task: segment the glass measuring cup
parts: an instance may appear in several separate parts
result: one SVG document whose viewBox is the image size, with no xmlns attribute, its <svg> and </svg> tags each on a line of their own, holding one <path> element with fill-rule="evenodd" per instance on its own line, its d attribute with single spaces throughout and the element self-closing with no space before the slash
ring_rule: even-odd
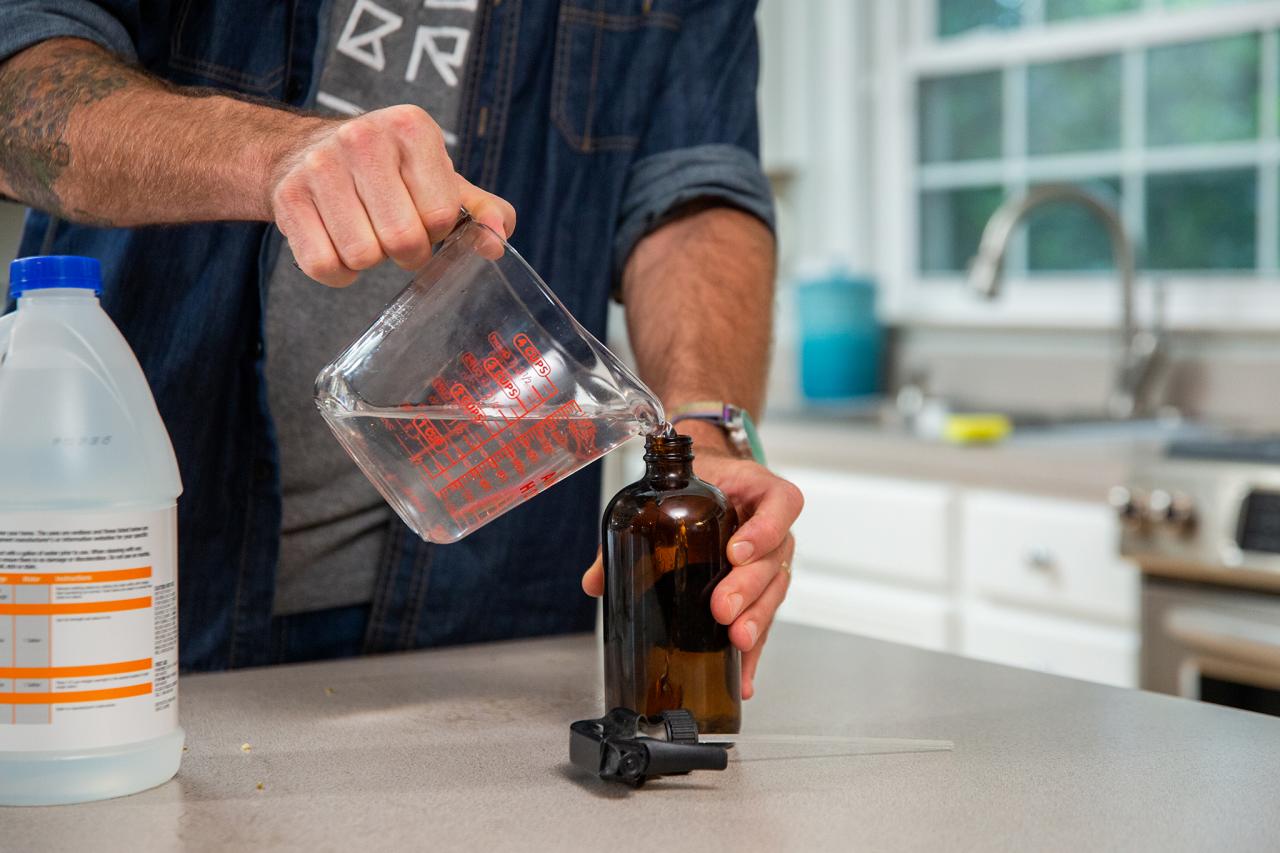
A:
<svg viewBox="0 0 1280 853">
<path fill-rule="evenodd" d="M 367 330 L 317 375 L 315 403 L 337 439 L 398 515 L 425 540 L 440 543 L 454 542 L 636 436 L 656 431 L 665 420 L 660 403 L 650 390 L 574 318 L 529 265 L 499 235 L 465 214 L 427 264 Z"/>
</svg>

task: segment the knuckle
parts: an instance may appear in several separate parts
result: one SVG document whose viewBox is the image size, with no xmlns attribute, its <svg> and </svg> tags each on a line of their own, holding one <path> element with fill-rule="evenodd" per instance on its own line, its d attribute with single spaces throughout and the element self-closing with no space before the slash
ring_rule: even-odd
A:
<svg viewBox="0 0 1280 853">
<path fill-rule="evenodd" d="M 388 127 L 398 134 L 409 137 L 418 137 L 434 128 L 435 123 L 426 111 L 415 105 L 404 104 L 387 108 L 384 112 L 384 119 Z"/>
<path fill-rule="evenodd" d="M 793 506 L 797 515 L 802 511 L 805 503 L 805 498 L 801 489 L 793 483 L 783 479 L 783 493 L 788 503 Z"/>
<path fill-rule="evenodd" d="M 300 164 L 301 170 L 312 176 L 327 176 L 332 173 L 336 165 L 336 161 L 330 152 L 323 148 L 314 148 L 304 155 Z"/>
<path fill-rule="evenodd" d="M 336 132 L 336 138 L 343 146 L 349 149 L 359 150 L 371 146 L 377 139 L 379 135 L 379 130 L 376 124 L 362 117 L 345 122 Z"/>
<path fill-rule="evenodd" d="M 760 515 L 755 517 L 756 525 L 756 535 L 768 543 L 776 543 L 771 546 L 776 547 L 785 537 L 787 532 L 777 520 L 769 516 Z"/>
<path fill-rule="evenodd" d="M 309 193 L 303 183 L 291 177 L 287 177 L 278 183 L 272 192 L 271 200 L 274 208 L 278 211 L 288 211 L 307 199 Z"/>
<path fill-rule="evenodd" d="M 379 247 L 369 242 L 362 240 L 361 241 L 345 245 L 339 248 L 339 254 L 348 268 L 355 270 L 362 270 L 370 268 L 378 264 L 382 259 L 382 253 Z"/>
<path fill-rule="evenodd" d="M 421 226 L 410 223 L 406 223 L 388 228 L 379 234 L 379 238 L 388 254 L 394 257 L 404 257 L 418 255 L 428 246 L 427 237 Z"/>
<path fill-rule="evenodd" d="M 337 259 L 333 257 L 300 257 L 296 258 L 303 272 L 314 279 L 326 282 L 340 280 L 344 271 Z"/>
<path fill-rule="evenodd" d="M 425 212 L 422 218 L 425 226 L 433 233 L 451 228 L 459 216 L 459 206 L 455 204 L 448 206 L 439 206 Z"/>
</svg>

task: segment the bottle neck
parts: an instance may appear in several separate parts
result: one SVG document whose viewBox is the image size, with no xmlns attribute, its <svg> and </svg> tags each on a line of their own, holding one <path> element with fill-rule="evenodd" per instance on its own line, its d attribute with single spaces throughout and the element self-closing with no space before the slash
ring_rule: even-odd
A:
<svg viewBox="0 0 1280 853">
<path fill-rule="evenodd" d="M 93 289 L 70 287 L 65 288 L 41 288 L 22 292 L 17 298 L 17 306 L 21 309 L 32 310 L 48 306 L 83 305 L 97 304 L 99 300 Z"/>
<path fill-rule="evenodd" d="M 671 432 L 671 433 L 647 436 L 645 447 L 646 479 L 652 482 L 671 484 L 686 482 L 694 476 L 692 466 L 693 458 L 692 441 L 689 437 Z"/>
</svg>

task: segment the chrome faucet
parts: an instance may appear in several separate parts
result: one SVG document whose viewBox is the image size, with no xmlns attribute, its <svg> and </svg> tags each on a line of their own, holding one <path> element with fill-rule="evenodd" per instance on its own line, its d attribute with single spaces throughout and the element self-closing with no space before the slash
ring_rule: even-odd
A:
<svg viewBox="0 0 1280 853">
<path fill-rule="evenodd" d="M 1134 309 L 1135 262 L 1132 242 L 1116 212 L 1092 194 L 1068 183 L 1037 186 L 1021 197 L 1009 199 L 997 209 L 986 224 L 977 253 L 970 262 L 968 283 L 976 292 L 991 300 L 997 295 L 1003 276 L 1004 258 L 1016 226 L 1033 210 L 1048 203 L 1067 202 L 1078 204 L 1093 214 L 1106 228 L 1111 244 L 1114 263 L 1119 273 L 1122 292 L 1121 333 L 1122 340 L 1121 359 L 1107 403 L 1108 414 L 1117 419 L 1129 418 L 1148 413 L 1151 408 L 1148 398 L 1164 357 L 1164 346 L 1158 322 L 1152 331 L 1137 328 Z"/>
</svg>

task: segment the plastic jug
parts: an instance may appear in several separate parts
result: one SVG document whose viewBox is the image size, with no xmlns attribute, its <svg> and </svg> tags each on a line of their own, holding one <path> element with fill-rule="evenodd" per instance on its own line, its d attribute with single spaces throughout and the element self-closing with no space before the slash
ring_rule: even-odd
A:
<svg viewBox="0 0 1280 853">
<path fill-rule="evenodd" d="M 11 264 L 11 293 L 17 297 L 17 310 L 0 318 L 0 804 L 21 805 L 77 802 L 123 795 L 160 784 L 176 774 L 184 745 L 177 712 L 176 500 L 182 488 L 172 447 L 141 369 L 128 344 L 99 305 L 100 272 L 97 260 L 55 255 L 20 259 Z"/>
<path fill-rule="evenodd" d="M 527 263 L 494 232 L 465 215 L 425 267 L 357 340 L 320 372 L 316 384 L 316 404 L 338 440 L 400 517 L 424 539 L 439 543 L 454 542 L 634 437 L 659 431 L 664 417 L 657 398 L 602 344 L 581 326 Z"/>
</svg>

